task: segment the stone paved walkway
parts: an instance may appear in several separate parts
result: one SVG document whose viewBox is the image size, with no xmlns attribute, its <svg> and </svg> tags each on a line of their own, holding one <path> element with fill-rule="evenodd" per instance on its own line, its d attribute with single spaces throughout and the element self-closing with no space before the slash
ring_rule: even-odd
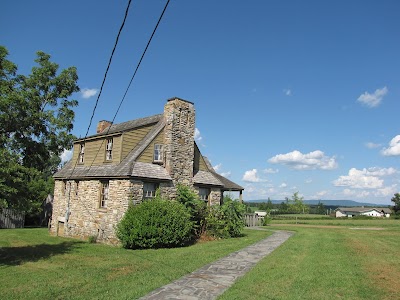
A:
<svg viewBox="0 0 400 300">
<path fill-rule="evenodd" d="M 199 299 L 206 300 L 215 299 L 234 283 L 237 279 L 246 273 L 263 258 L 268 255 L 288 239 L 294 233 L 285 231 L 275 231 L 272 235 L 261 241 L 229 255 L 179 279 L 154 291 L 140 299 L 144 300 L 179 299 L 192 300 Z"/>
</svg>

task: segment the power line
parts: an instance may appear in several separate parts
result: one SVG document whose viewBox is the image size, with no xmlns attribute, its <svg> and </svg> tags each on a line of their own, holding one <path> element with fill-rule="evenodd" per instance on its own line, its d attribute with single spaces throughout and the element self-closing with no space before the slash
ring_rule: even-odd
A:
<svg viewBox="0 0 400 300">
<path fill-rule="evenodd" d="M 119 40 L 120 35 L 124 27 L 128 14 L 130 6 L 132 0 L 129 0 L 126 8 L 124 18 L 118 32 L 109 60 L 103 79 L 99 92 L 99 93 L 96 100 L 89 123 L 88 127 L 87 129 L 83 140 L 85 141 L 86 139 L 91 126 L 96 109 L 105 83 L 110 66 Z M 79 154 L 73 166 L 73 168 L 70 175 L 67 179 L 71 178 L 75 169 L 79 159 Z"/>
<path fill-rule="evenodd" d="M 121 25 L 118 32 L 109 60 L 103 79 L 100 89 L 99 93 L 96 100 L 89 123 L 84 139 L 84 141 L 86 140 L 88 133 L 90 129 L 97 106 L 105 83 L 110 66 L 117 46 L 118 44 L 119 38 L 124 27 L 128 14 L 130 6 L 132 0 L 129 0 L 126 8 L 124 17 Z M 78 155 L 75 162 L 72 170 L 70 174 L 67 178 L 67 181 L 71 179 L 74 172 L 76 168 L 79 158 L 80 155 Z M 70 201 L 71 187 L 71 182 L 68 191 L 67 215 L 69 212 Z M 88 210 L 89 214 L 94 221 L 94 223 L 97 223 L 95 219 Z M 84 206 L 86 205 L 81 201 L 80 201 L 83 205 Z M 79 196 L 78 199 L 79 201 Z"/>
<path fill-rule="evenodd" d="M 128 3 L 125 13 L 123 21 L 121 25 L 115 41 L 114 45 L 106 70 L 100 89 L 99 93 L 97 97 L 95 105 L 91 116 L 87 130 L 85 135 L 85 139 L 87 137 L 95 112 L 97 108 L 98 102 L 102 92 L 111 63 L 114 53 L 118 43 L 118 41 L 128 15 L 129 8 L 131 3 L 131 0 L 129 0 Z"/>
<path fill-rule="evenodd" d="M 125 99 L 131 85 L 136 75 L 144 57 L 155 34 L 160 23 L 169 4 L 170 0 L 167 0 L 167 1 L 161 14 L 157 22 L 149 39 L 145 48 L 137 65 L 128 85 L 123 96 L 115 113 L 111 122 L 111 124 L 113 124 Z M 103 146 L 104 141 L 104 139 L 99 147 L 97 152 L 89 167 L 89 169 L 91 168 L 96 158 Z M 106 135 L 108 134 L 111 128 L 111 126 L 109 126 L 107 132 L 104 134 Z"/>
</svg>

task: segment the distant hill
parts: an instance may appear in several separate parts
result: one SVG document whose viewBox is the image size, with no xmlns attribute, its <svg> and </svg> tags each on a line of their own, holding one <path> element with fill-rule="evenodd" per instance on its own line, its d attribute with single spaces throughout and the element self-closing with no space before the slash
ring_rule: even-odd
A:
<svg viewBox="0 0 400 300">
<path fill-rule="evenodd" d="M 355 206 L 384 207 L 389 205 L 378 204 L 368 203 L 359 202 L 352 200 L 304 200 L 304 203 L 310 205 L 316 205 L 320 202 L 324 204 L 326 206 L 331 206 L 344 207 L 348 206 L 352 207 Z M 264 200 L 249 200 L 244 202 L 259 202 L 257 203 L 266 202 L 269 200 L 262 199 Z M 285 201 L 286 200 L 272 200 L 270 201 L 274 204 L 279 204 Z"/>
</svg>

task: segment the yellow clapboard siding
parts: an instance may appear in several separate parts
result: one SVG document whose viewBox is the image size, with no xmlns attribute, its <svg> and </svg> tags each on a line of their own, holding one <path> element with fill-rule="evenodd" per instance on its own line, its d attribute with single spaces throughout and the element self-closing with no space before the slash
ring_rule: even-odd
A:
<svg viewBox="0 0 400 300">
<path fill-rule="evenodd" d="M 121 160 L 125 158 L 137 145 L 149 132 L 154 126 L 155 125 L 147 125 L 149 126 L 144 126 L 124 133 L 123 136 L 121 156 Z"/>
<path fill-rule="evenodd" d="M 141 154 L 136 161 L 148 163 L 152 163 L 153 161 L 154 148 L 154 144 L 164 144 L 164 130 L 162 130 L 155 138 L 154 140 L 150 142 L 150 143 L 147 147 Z"/>
<path fill-rule="evenodd" d="M 121 162 L 121 140 L 122 142 L 121 136 L 113 136 L 111 137 L 103 137 L 99 139 L 94 140 L 86 141 L 85 145 L 84 160 L 84 165 L 87 166 L 101 165 L 105 163 L 110 163 L 115 164 Z M 108 138 L 113 138 L 112 161 L 105 161 L 106 143 Z M 74 148 L 73 163 L 77 160 L 79 153 L 80 147 L 80 143 L 75 143 Z"/>
<path fill-rule="evenodd" d="M 199 149 L 197 145 L 195 143 L 194 164 L 194 170 L 208 171 L 208 169 L 203 157 L 201 154 Z"/>
</svg>

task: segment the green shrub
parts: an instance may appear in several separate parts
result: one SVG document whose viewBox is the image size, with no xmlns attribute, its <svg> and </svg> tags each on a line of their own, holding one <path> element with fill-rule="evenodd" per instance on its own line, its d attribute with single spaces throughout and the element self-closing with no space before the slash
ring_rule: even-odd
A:
<svg viewBox="0 0 400 300">
<path fill-rule="evenodd" d="M 245 225 L 243 217 L 246 209 L 244 205 L 238 201 L 234 201 L 229 198 L 224 198 L 224 203 L 220 206 L 216 205 L 209 207 L 209 212 L 206 218 L 206 223 L 207 233 L 219 238 L 223 238 L 236 237 L 241 236 Z"/>
<path fill-rule="evenodd" d="M 188 209 L 191 216 L 191 221 L 193 221 L 193 235 L 198 238 L 204 232 L 205 228 L 205 218 L 207 214 L 207 205 L 205 201 L 200 200 L 197 194 L 191 189 L 187 186 L 183 185 L 177 185 L 177 201 L 181 203 Z"/>
<path fill-rule="evenodd" d="M 124 247 L 132 249 L 149 248 L 161 248 L 181 246 L 189 243 L 192 238 L 193 223 L 190 219 L 190 214 L 184 205 L 172 200 L 154 199 L 156 200 L 146 201 L 138 205 L 133 205 L 129 207 L 127 212 L 118 224 L 116 230 L 116 234 Z"/>
</svg>

